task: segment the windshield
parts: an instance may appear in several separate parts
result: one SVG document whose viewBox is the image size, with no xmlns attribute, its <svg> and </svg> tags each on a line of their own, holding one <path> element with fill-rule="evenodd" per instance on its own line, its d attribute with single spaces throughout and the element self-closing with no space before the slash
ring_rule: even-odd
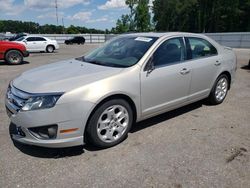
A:
<svg viewBox="0 0 250 188">
<path fill-rule="evenodd" d="M 25 38 L 23 37 L 19 37 L 21 38 L 16 39 L 16 41 L 21 41 Z"/>
<path fill-rule="evenodd" d="M 122 67 L 129 67 L 137 63 L 157 39 L 157 37 L 140 37 L 130 36 L 126 36 L 124 37 L 120 37 L 113 40 L 109 42 L 105 45 L 95 50 L 80 60 L 90 63 L 92 63 L 97 64 L 105 66 Z"/>
</svg>

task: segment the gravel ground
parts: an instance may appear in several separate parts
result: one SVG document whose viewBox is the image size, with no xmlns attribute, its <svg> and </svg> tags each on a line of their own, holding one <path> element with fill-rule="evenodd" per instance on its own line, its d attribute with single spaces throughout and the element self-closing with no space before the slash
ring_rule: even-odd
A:
<svg viewBox="0 0 250 188">
<path fill-rule="evenodd" d="M 210 106 L 200 102 L 169 112 L 134 125 L 127 139 L 118 146 L 104 150 L 99 150 L 89 146 L 60 149 L 47 149 L 13 143 L 9 135 L 10 122 L 5 112 L 4 101 L 5 91 L 10 80 L 16 77 L 22 72 L 31 68 L 69 58 L 76 57 L 97 46 L 98 45 L 88 45 L 80 46 L 76 45 L 66 46 L 62 45 L 60 51 L 54 54 L 36 53 L 25 59 L 27 63 L 17 66 L 9 66 L 3 63 L 0 64 L 0 162 L 0 187 L 4 188 L 11 187 L 106 187 L 172 187 L 176 188 L 187 187 L 216 187 L 220 188 L 225 187 L 231 188 L 250 187 L 250 70 L 246 66 L 250 58 L 250 50 L 235 49 L 238 55 L 238 68 L 236 81 L 223 104 L 216 106 Z"/>
</svg>

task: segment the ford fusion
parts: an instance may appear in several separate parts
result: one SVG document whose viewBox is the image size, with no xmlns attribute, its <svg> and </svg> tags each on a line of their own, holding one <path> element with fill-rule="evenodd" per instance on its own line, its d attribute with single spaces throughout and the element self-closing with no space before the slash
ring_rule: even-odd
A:
<svg viewBox="0 0 250 188">
<path fill-rule="evenodd" d="M 84 56 L 60 62 L 39 67 L 25 72 L 11 82 L 7 90 L 5 102 L 7 113 L 16 128 L 12 135 L 13 139 L 21 143 L 46 147 L 67 147 L 81 145 L 87 142 L 102 148 L 114 146 L 125 139 L 133 123 L 137 122 L 200 100 L 207 98 L 210 103 L 214 105 L 222 103 L 235 78 L 236 64 L 236 57 L 232 49 L 220 45 L 213 40 L 203 35 L 187 33 L 139 33 L 122 35 L 109 41 L 99 48 Z"/>
</svg>

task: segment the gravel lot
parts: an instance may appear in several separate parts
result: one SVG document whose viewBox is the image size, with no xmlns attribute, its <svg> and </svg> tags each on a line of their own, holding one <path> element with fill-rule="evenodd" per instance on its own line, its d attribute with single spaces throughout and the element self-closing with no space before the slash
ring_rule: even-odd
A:
<svg viewBox="0 0 250 188">
<path fill-rule="evenodd" d="M 76 57 L 97 46 L 98 45 L 88 45 L 80 46 L 76 45 L 66 46 L 62 45 L 60 51 L 54 54 L 36 53 L 25 59 L 27 63 L 16 66 L 9 66 L 0 62 L 0 165 L 0 187 L 4 188 L 9 187 L 123 187 L 174 187 L 178 188 L 185 187 L 229 187 L 250 187 L 250 70 L 246 66 L 250 57 L 250 50 L 236 50 L 238 57 L 238 68 L 236 81 L 223 104 L 216 106 L 210 106 L 203 102 L 199 102 L 136 124 L 126 140 L 118 146 L 105 150 L 101 150 L 88 146 L 63 149 L 48 149 L 17 144 L 12 142 L 9 135 L 10 122 L 5 112 L 4 101 L 5 91 L 10 80 L 16 77 L 22 72 L 31 68 L 69 58 Z"/>
</svg>

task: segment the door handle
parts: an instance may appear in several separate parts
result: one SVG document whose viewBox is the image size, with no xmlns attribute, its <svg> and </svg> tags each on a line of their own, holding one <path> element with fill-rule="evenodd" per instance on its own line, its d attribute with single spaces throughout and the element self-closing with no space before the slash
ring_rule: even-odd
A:
<svg viewBox="0 0 250 188">
<path fill-rule="evenodd" d="M 221 62 L 217 61 L 216 60 L 215 66 L 220 66 L 221 64 Z"/>
<path fill-rule="evenodd" d="M 191 72 L 189 71 L 191 70 L 186 69 L 188 68 L 183 68 L 180 72 L 180 74 L 185 75 Z"/>
</svg>

